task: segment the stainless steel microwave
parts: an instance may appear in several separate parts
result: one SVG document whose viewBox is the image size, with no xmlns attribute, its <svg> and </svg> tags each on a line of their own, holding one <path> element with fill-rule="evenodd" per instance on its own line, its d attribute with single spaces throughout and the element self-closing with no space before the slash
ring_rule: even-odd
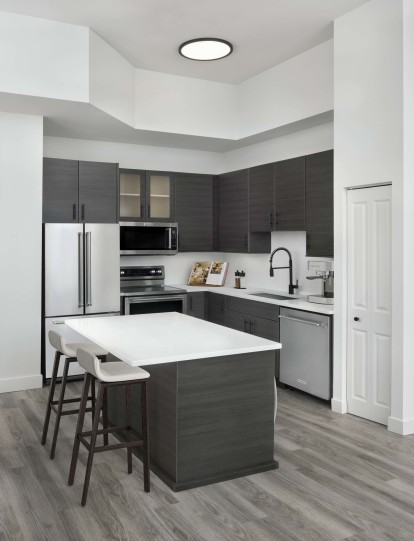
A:
<svg viewBox="0 0 414 541">
<path fill-rule="evenodd" d="M 120 255 L 173 255 L 177 253 L 178 249 L 178 227 L 176 223 L 137 222 L 120 222 Z"/>
</svg>

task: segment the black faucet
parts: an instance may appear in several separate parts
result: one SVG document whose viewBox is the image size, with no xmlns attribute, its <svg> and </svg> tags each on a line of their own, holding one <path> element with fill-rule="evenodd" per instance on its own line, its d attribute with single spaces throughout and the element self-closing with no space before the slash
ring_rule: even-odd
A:
<svg viewBox="0 0 414 541">
<path fill-rule="evenodd" d="M 293 283 L 292 270 L 292 256 L 290 251 L 287 248 L 281 247 L 276 249 L 271 253 L 270 260 L 270 276 L 273 277 L 274 275 L 274 269 L 289 269 L 289 294 L 294 294 L 294 290 L 298 288 L 298 279 L 295 286 Z M 281 267 L 273 267 L 272 264 L 274 255 L 279 251 L 284 251 L 288 254 L 289 258 L 289 266 Z"/>
</svg>

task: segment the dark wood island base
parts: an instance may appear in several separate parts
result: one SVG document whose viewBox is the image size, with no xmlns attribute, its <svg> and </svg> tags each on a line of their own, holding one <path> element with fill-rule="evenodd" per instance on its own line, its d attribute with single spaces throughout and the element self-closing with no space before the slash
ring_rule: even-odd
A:
<svg viewBox="0 0 414 541">
<path fill-rule="evenodd" d="M 278 464 L 274 459 L 274 387 L 275 351 L 257 352 L 144 366 L 151 376 L 148 386 L 150 460 L 151 470 L 176 492 L 278 468 Z M 124 395 L 114 388 L 108 397 L 109 423 L 116 425 L 124 417 L 125 405 Z M 138 389 L 132 400 L 132 406 L 136 413 L 133 419 L 140 419 L 140 398 Z M 140 426 L 133 426 L 136 430 L 140 431 Z M 134 451 L 139 456 L 140 449 Z"/>
</svg>

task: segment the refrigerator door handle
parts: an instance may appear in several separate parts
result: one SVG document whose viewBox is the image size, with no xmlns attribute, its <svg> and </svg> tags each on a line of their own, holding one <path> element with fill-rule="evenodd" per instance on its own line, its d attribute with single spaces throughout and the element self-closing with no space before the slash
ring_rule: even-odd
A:
<svg viewBox="0 0 414 541">
<path fill-rule="evenodd" d="M 78 307 L 83 307 L 84 305 L 83 298 L 84 294 L 83 287 L 83 233 L 78 231 Z"/>
<path fill-rule="evenodd" d="M 85 279 L 86 285 L 86 306 L 92 306 L 92 291 L 91 268 L 91 232 L 87 232 L 86 235 L 86 281 Z"/>
</svg>

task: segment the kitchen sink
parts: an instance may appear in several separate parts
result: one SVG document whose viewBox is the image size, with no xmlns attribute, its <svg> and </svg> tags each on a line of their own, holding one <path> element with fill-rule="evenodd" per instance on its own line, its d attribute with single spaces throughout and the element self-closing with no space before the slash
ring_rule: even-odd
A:
<svg viewBox="0 0 414 541">
<path fill-rule="evenodd" d="M 267 293 L 263 292 L 264 293 L 250 293 L 250 295 L 255 296 L 263 297 L 278 300 L 290 300 L 295 299 L 295 297 L 278 295 L 278 294 Z"/>
</svg>

